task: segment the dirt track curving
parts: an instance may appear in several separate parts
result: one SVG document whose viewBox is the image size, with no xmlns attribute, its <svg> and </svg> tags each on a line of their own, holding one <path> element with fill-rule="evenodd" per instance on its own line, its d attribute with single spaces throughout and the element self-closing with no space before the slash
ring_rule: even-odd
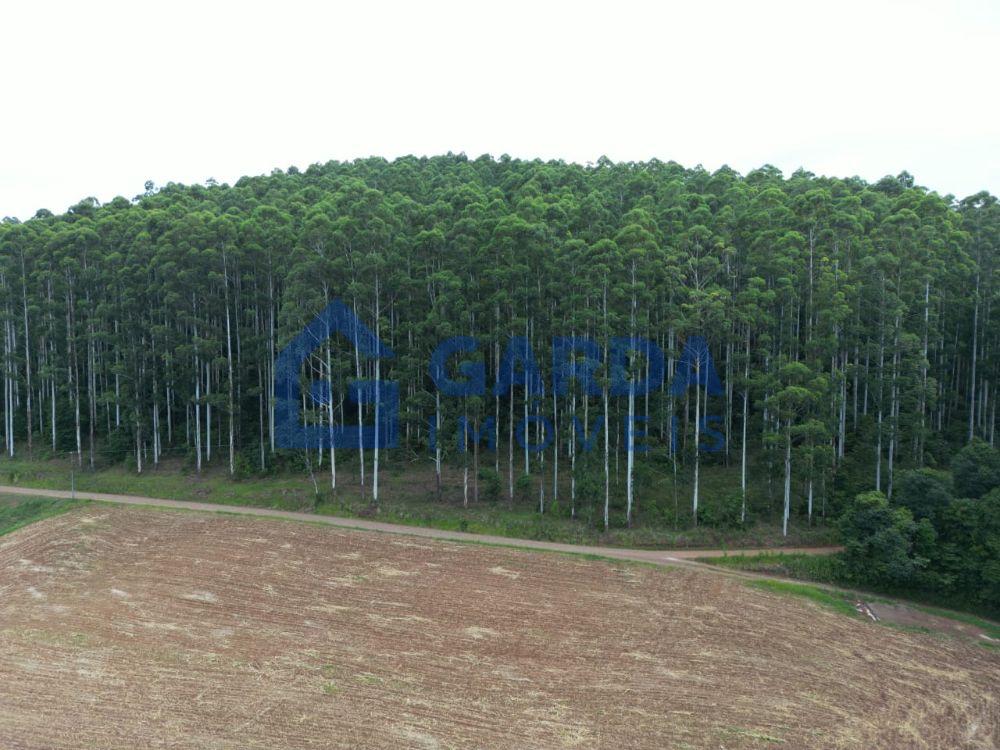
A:
<svg viewBox="0 0 1000 750">
<path fill-rule="evenodd" d="M 0 494 L 62 498 L 67 499 L 74 498 L 127 505 L 140 505 L 211 512 L 234 513 L 325 524 L 333 526 L 396 534 L 404 534 L 426 538 L 518 547 L 581 554 L 592 554 L 615 559 L 640 561 L 656 564 L 669 564 L 701 557 L 721 557 L 727 555 L 749 555 L 771 553 L 778 551 L 789 554 L 798 553 L 823 555 L 838 552 L 842 547 L 798 547 L 747 549 L 697 549 L 651 550 L 570 544 L 463 532 L 304 512 L 288 511 L 250 506 L 227 505 L 192 501 L 181 501 L 152 497 L 89 492 L 75 492 L 0 485 Z"/>
<path fill-rule="evenodd" d="M 1000 654 L 955 640 L 893 630 L 746 586 L 736 579 L 691 568 L 653 568 L 515 550 L 228 516 L 169 512 L 128 507 L 92 506 L 32 525 L 0 540 L 0 748 L 561 748 L 862 748 L 993 748 L 1000 739 Z"/>
</svg>

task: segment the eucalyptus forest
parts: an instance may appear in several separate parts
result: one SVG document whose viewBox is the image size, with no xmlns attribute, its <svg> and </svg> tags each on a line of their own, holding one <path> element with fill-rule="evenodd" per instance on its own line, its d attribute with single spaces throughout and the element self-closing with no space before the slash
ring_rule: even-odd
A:
<svg viewBox="0 0 1000 750">
<path fill-rule="evenodd" d="M 379 461 L 433 467 L 438 493 L 455 493 L 463 501 L 528 502 L 540 513 L 587 514 L 596 525 L 631 525 L 668 514 L 690 525 L 701 521 L 699 470 L 724 467 L 739 479 L 727 511 L 742 522 L 773 497 L 783 525 L 812 522 L 860 492 L 880 492 L 889 502 L 922 471 L 948 467 L 959 448 L 995 442 L 1000 355 L 998 250 L 1000 246 L 1000 206 L 988 192 L 959 199 L 918 186 L 907 172 L 872 183 L 762 167 L 743 176 L 725 166 L 714 172 L 664 162 L 579 164 L 452 156 L 333 162 L 220 184 L 147 186 L 134 199 L 83 200 L 59 216 L 42 209 L 25 222 L 7 218 L 0 226 L 0 314 L 3 320 L 3 448 L 9 457 L 71 456 L 81 471 L 110 460 L 144 473 L 170 457 L 240 477 L 281 470 L 307 471 L 319 492 L 349 489 L 379 503 Z M 391 451 L 284 450 L 275 443 L 273 369 L 276 353 L 334 298 L 343 301 L 397 353 L 390 361 L 364 358 L 343 341 L 329 340 L 304 364 L 303 378 L 329 382 L 329 398 L 303 400 L 303 420 L 319 424 L 371 422 L 373 406 L 357 407 L 344 396 L 351 381 L 376 377 L 400 384 L 399 447 Z M 598 391 L 551 389 L 550 341 L 569 335 L 588 337 L 606 353 L 610 336 L 640 336 L 656 343 L 665 354 L 666 376 L 659 387 L 636 397 L 610 398 L 606 367 L 594 373 Z M 439 341 L 457 335 L 473 337 L 486 374 L 497 375 L 508 340 L 526 337 L 541 371 L 539 382 L 502 393 L 442 400 L 427 367 Z M 681 394 L 670 388 L 687 341 L 705 340 L 721 386 L 710 391 L 703 376 Z M 554 432 L 541 451 L 522 449 L 514 439 L 518 423 L 533 414 L 546 417 L 529 425 Z M 685 495 L 667 492 L 657 477 L 685 477 Z M 705 451 L 707 428 L 721 437 L 719 451 Z M 644 452 L 627 428 L 642 421 Z M 597 445 L 582 452 L 580 424 Z"/>
</svg>

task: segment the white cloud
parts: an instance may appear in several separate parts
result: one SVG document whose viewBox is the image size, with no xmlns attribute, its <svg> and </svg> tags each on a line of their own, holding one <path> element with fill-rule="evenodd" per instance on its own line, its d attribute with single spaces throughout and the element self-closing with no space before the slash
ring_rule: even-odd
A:
<svg viewBox="0 0 1000 750">
<path fill-rule="evenodd" d="M 31 216 L 39 206 L 61 211 L 84 196 L 136 195 L 145 181 L 235 181 L 239 176 L 325 160 L 459 151 L 574 160 L 661 158 L 714 169 L 725 162 L 744 172 L 762 164 L 870 179 L 907 169 L 932 189 L 963 195 L 985 188 L 1000 193 L 1000 107 L 995 94 L 1000 16 L 996 2 L 847 1 L 834 4 L 799 2 L 632 3 L 471 3 L 169 3 L 24 3 L 5 10 L 0 58 L 4 79 L 0 129 L 0 215 Z"/>
</svg>

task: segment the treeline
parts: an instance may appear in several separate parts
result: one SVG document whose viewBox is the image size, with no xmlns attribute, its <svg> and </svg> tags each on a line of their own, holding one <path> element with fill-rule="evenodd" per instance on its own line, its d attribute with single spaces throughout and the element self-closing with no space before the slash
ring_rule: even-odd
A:
<svg viewBox="0 0 1000 750">
<path fill-rule="evenodd" d="M 332 299 L 341 299 L 397 353 L 390 361 L 357 356 L 342 338 L 321 345 L 304 366 L 303 379 L 327 381 L 329 398 L 303 398 L 304 420 L 318 424 L 371 422 L 375 406 L 357 407 L 344 396 L 351 381 L 378 377 L 399 382 L 401 448 L 409 460 L 432 462 L 439 478 L 449 461 L 464 468 L 466 502 L 485 486 L 510 500 L 527 493 L 541 510 L 575 514 L 586 504 L 606 526 L 670 506 L 654 478 L 663 475 L 689 479 L 688 519 L 699 515 L 699 469 L 705 461 L 730 465 L 741 474 L 732 514 L 745 521 L 757 486 L 777 496 L 782 518 L 811 517 L 836 499 L 871 488 L 893 497 L 899 471 L 943 464 L 975 436 L 994 443 L 998 376 L 997 275 L 1000 205 L 986 192 L 959 200 L 917 187 L 907 173 L 872 184 L 765 167 L 743 176 L 725 167 L 713 173 L 662 162 L 575 164 L 452 156 L 335 162 L 222 184 L 152 186 L 134 200 L 82 201 L 60 216 L 41 210 L 31 220 L 0 223 L 0 312 L 3 322 L 3 447 L 8 455 L 72 452 L 80 465 L 93 467 L 102 451 L 141 470 L 168 455 L 188 455 L 195 470 L 220 462 L 232 474 L 269 470 L 288 459 L 275 442 L 273 366 L 277 352 Z M 581 336 L 594 341 L 604 362 L 612 336 L 647 337 L 665 352 L 665 382 L 653 392 L 613 397 L 606 365 L 593 372 L 598 392 L 552 390 L 550 344 L 554 336 Z M 456 334 L 478 339 L 477 359 L 495 379 L 510 337 L 526 337 L 543 376 L 505 394 L 442 399 L 427 369 L 437 342 Z M 351 483 L 378 502 L 378 450 L 346 456 L 318 449 L 299 453 L 305 470 L 334 489 Z M 700 358 L 683 394 L 669 389 L 686 342 L 704 336 L 720 379 L 715 389 Z M 584 453 L 575 424 L 585 424 L 598 448 Z M 722 452 L 705 453 L 705 431 L 725 439 Z M 537 453 L 515 440 L 520 423 L 529 427 Z M 649 360 L 633 353 L 630 376 L 640 380 Z"/>
</svg>

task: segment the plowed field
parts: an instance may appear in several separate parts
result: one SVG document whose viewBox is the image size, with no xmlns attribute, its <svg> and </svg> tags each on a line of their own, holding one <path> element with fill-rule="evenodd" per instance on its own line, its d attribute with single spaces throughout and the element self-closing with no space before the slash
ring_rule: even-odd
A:
<svg viewBox="0 0 1000 750">
<path fill-rule="evenodd" d="M 0 540 L 0 748 L 565 748 L 994 748 L 1000 739 L 1000 652 L 946 637 L 896 630 L 757 589 L 725 575 L 689 568 L 660 568 L 258 519 L 133 508 L 89 507 L 24 528 Z"/>
</svg>

